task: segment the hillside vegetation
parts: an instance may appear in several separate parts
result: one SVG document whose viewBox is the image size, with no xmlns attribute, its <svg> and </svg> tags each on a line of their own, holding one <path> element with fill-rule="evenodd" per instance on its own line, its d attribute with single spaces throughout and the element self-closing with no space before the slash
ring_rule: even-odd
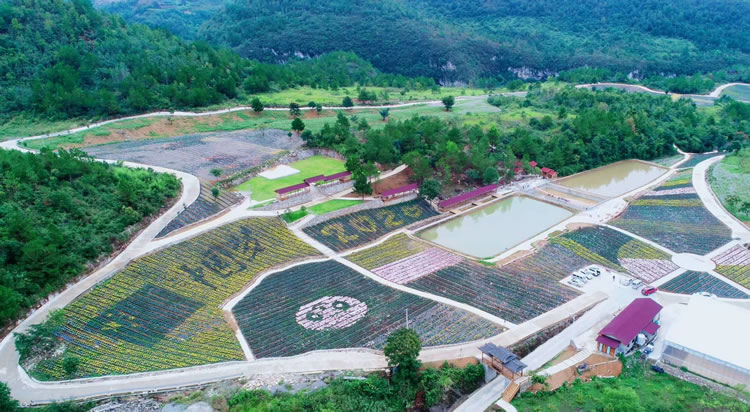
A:
<svg viewBox="0 0 750 412">
<path fill-rule="evenodd" d="M 129 169 L 93 161 L 85 153 L 78 151 L 54 153 L 47 151 L 37 154 L 0 150 L 0 303 L 0 327 L 85 270 L 88 263 L 95 261 L 129 239 L 133 225 L 158 212 L 179 190 L 179 182 L 174 176 L 140 169 Z"/>
<path fill-rule="evenodd" d="M 496 0 L 479 2 L 468 0 L 366 0 L 354 2 L 335 0 L 323 2 L 307 0 L 271 1 L 260 0 L 227 0 L 225 7 L 202 27 L 200 37 L 213 43 L 227 45 L 245 56 L 270 61 L 283 61 L 296 54 L 314 56 L 334 50 L 349 50 L 365 57 L 381 70 L 413 76 L 429 76 L 444 82 L 475 80 L 480 77 L 513 76 L 506 69 L 528 67 L 538 72 L 563 70 L 582 66 L 601 67 L 621 72 L 694 74 L 728 68 L 732 65 L 750 64 L 750 20 L 736 18 L 750 12 L 750 4 L 744 1 L 645 0 L 588 0 L 573 2 L 550 0 Z"/>
</svg>

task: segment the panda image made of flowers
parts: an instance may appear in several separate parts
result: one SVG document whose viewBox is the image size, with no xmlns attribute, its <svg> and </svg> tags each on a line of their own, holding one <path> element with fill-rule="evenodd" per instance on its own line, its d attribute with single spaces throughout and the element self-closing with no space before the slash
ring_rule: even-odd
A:
<svg viewBox="0 0 750 412">
<path fill-rule="evenodd" d="M 345 296 L 326 296 L 306 304 L 300 307 L 296 314 L 296 322 L 306 329 L 315 330 L 343 329 L 353 325 L 366 315 L 368 308 L 366 304 L 354 298 Z"/>
</svg>

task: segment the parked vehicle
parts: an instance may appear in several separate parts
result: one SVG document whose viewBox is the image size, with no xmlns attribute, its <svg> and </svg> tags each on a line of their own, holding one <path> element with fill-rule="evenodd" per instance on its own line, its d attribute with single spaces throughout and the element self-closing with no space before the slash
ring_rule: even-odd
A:
<svg viewBox="0 0 750 412">
<path fill-rule="evenodd" d="M 631 287 L 636 290 L 640 288 L 644 283 L 640 280 L 636 280 L 631 283 Z"/>
<path fill-rule="evenodd" d="M 583 287 L 585 284 L 585 282 L 576 277 L 572 277 L 568 282 L 570 284 L 577 287 Z"/>
<path fill-rule="evenodd" d="M 652 370 L 656 372 L 661 374 L 665 373 L 665 370 L 660 366 L 656 364 L 655 364 L 653 365 L 652 366 Z"/>
<path fill-rule="evenodd" d="M 601 275 L 601 270 L 597 268 L 592 268 L 593 274 L 596 278 L 597 277 Z"/>
<path fill-rule="evenodd" d="M 585 270 L 581 272 L 581 274 L 582 276 L 589 280 L 593 279 L 593 276 L 589 271 Z"/>
<path fill-rule="evenodd" d="M 633 279 L 629 278 L 622 278 L 624 279 L 620 280 L 621 285 L 628 286 L 633 282 Z"/>
<path fill-rule="evenodd" d="M 583 276 L 577 273 L 574 273 L 572 276 L 573 279 L 576 279 L 580 281 L 585 283 L 587 279 Z"/>
<path fill-rule="evenodd" d="M 647 296 L 651 295 L 658 291 L 658 288 L 649 286 L 647 286 L 641 290 L 642 295 Z"/>
</svg>

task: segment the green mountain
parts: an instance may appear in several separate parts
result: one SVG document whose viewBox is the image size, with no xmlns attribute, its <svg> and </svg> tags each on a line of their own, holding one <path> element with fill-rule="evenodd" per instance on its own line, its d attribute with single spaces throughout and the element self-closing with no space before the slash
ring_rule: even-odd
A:
<svg viewBox="0 0 750 412">
<path fill-rule="evenodd" d="M 622 72 L 691 74 L 712 71 L 736 65 L 750 65 L 750 19 L 737 18 L 750 14 L 750 2 L 742 0 L 589 0 L 573 1 L 551 0 L 338 0 L 321 1 L 303 0 L 230 0 L 211 20 L 203 24 L 199 37 L 213 43 L 230 46 L 242 55 L 267 61 L 282 61 L 291 56 L 313 56 L 334 50 L 352 51 L 372 62 L 380 70 L 413 76 L 424 75 L 446 82 L 508 75 L 509 67 L 524 75 L 538 75 L 582 66 L 603 67 Z"/>
<path fill-rule="evenodd" d="M 119 14 L 128 21 L 142 23 L 154 27 L 164 28 L 177 35 L 189 40 L 195 40 L 200 25 L 220 11 L 224 2 L 220 0 L 93 0 L 94 6 L 109 12 Z"/>
</svg>

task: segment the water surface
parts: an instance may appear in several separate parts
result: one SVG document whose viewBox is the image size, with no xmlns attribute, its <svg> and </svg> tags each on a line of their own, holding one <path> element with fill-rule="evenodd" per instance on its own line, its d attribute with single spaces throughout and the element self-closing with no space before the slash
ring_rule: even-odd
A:
<svg viewBox="0 0 750 412">
<path fill-rule="evenodd" d="M 565 209 L 532 198 L 521 196 L 514 196 L 496 202 L 490 205 L 428 229 L 418 234 L 421 238 L 474 257 L 483 258 L 495 256 L 526 240 L 571 216 L 573 213 Z"/>
<path fill-rule="evenodd" d="M 654 180 L 665 173 L 665 169 L 634 160 L 628 160 L 601 167 L 558 181 L 557 183 L 563 186 L 593 193 L 601 196 L 610 197 L 616 197 L 636 189 Z"/>
</svg>

